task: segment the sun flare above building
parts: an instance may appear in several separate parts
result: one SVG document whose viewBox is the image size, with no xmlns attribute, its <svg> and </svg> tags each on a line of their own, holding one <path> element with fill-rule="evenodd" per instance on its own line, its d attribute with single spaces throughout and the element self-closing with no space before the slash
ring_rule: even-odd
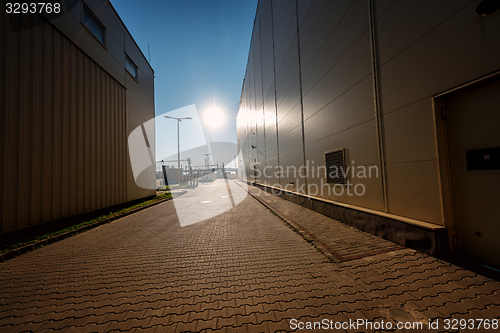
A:
<svg viewBox="0 0 500 333">
<path fill-rule="evenodd" d="M 204 112 L 203 117 L 203 121 L 205 125 L 209 128 L 213 130 L 221 128 L 224 124 L 226 119 L 226 116 L 224 112 L 219 108 L 215 106 L 209 108 Z"/>
</svg>

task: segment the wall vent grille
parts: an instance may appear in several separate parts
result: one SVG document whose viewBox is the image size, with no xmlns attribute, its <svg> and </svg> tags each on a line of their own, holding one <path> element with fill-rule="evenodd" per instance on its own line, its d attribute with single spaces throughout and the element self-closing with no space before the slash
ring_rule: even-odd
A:
<svg viewBox="0 0 500 333">
<path fill-rule="evenodd" d="M 346 184 L 346 178 L 345 171 L 346 173 L 345 158 L 345 149 L 343 148 L 338 150 L 327 152 L 325 154 L 325 160 L 327 172 L 326 179 L 327 177 L 327 183 L 334 184 Z"/>
</svg>

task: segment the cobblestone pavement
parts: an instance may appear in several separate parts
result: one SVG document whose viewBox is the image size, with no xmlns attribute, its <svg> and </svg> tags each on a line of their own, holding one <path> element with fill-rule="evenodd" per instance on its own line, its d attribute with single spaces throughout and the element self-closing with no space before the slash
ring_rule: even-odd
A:
<svg viewBox="0 0 500 333">
<path fill-rule="evenodd" d="M 331 219 L 323 215 L 304 208 L 298 205 L 279 198 L 267 192 L 260 190 L 255 187 L 249 187 L 245 186 L 244 188 L 278 216 L 284 220 L 315 246 L 332 260 L 336 262 L 341 262 L 393 251 L 405 248 L 388 240 L 377 237 Z"/>
<path fill-rule="evenodd" d="M 340 255 L 346 260 L 334 263 L 301 236 L 286 226 L 283 221 L 251 196 L 246 196 L 237 207 L 204 221 L 181 227 L 175 213 L 172 200 L 0 264 L 0 332 L 43 331 L 97 332 L 118 331 L 185 332 L 213 331 L 230 332 L 262 332 L 293 331 L 297 326 L 316 321 L 343 328 L 322 329 L 306 331 L 343 332 L 401 331 L 416 332 L 460 331 L 446 328 L 445 319 L 488 319 L 489 330 L 477 328 L 479 321 L 466 321 L 467 326 L 475 325 L 474 332 L 495 331 L 491 320 L 500 316 L 500 283 L 442 261 L 408 249 L 391 250 L 387 243 L 372 238 L 370 249 L 374 254 L 378 243 L 389 253 L 369 255 L 363 250 L 363 258 L 353 259 L 351 251 Z M 300 215 L 292 216 L 305 227 L 320 218 L 326 234 L 334 234 L 336 228 L 355 243 L 362 245 L 369 236 L 300 207 Z M 422 329 L 396 329 L 397 322 L 422 324 Z M 364 325 L 354 329 L 355 320 L 367 320 L 372 329 Z M 289 215 L 299 208 L 280 202 Z M 215 181 L 211 187 L 225 186 L 224 181 Z M 439 329 L 427 328 L 429 318 Z M 322 240 L 321 229 L 314 230 L 318 239 Z M 386 329 L 389 322 L 394 326 L 392 330 Z"/>
</svg>

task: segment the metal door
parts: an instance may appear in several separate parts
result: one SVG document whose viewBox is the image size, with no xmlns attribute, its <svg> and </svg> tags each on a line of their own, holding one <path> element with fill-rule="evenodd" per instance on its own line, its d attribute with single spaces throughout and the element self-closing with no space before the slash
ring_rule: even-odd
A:
<svg viewBox="0 0 500 333">
<path fill-rule="evenodd" d="M 500 81 L 499 77 L 447 94 L 444 99 L 452 184 L 452 193 L 458 246 L 486 264 L 500 267 Z"/>
</svg>

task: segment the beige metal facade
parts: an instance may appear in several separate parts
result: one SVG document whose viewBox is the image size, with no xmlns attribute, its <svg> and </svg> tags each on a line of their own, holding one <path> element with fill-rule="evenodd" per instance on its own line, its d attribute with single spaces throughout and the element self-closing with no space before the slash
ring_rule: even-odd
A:
<svg viewBox="0 0 500 333">
<path fill-rule="evenodd" d="M 0 89 L 1 114 L 0 119 L 0 232 L 5 232 L 114 205 L 155 194 L 155 190 L 146 190 L 135 185 L 128 156 L 127 137 L 133 129 L 154 117 L 154 92 L 153 71 L 109 2 L 96 0 L 84 2 L 104 27 L 104 43 L 100 42 L 82 22 L 83 2 L 79 3 L 68 12 L 51 21 L 41 15 L 24 15 L 21 19 L 32 28 L 14 31 L 5 12 L 0 13 L 0 74 L 2 82 Z M 125 69 L 126 55 L 137 65 L 137 78 L 133 78 Z M 154 181 L 154 166 L 149 176 Z"/>
<path fill-rule="evenodd" d="M 456 234 L 451 178 L 447 147 L 446 120 L 441 118 L 440 103 L 447 91 L 500 71 L 500 11 L 486 16 L 475 15 L 480 0 L 421 1 L 399 0 L 308 1 L 262 0 L 258 5 L 238 116 L 238 144 L 244 160 L 248 180 L 313 196 L 335 204 L 388 217 L 427 229 L 447 228 L 454 243 Z M 364 184 L 365 192 L 361 195 L 327 193 L 325 170 L 303 177 L 294 177 L 286 171 L 286 166 L 325 166 L 325 152 L 345 149 L 346 167 L 375 166 L 379 170 L 378 177 L 360 178 L 352 175 L 347 177 L 353 185 Z M 480 145 L 489 147 L 500 144 L 497 139 L 492 137 Z M 483 191 L 498 199 L 498 189 L 484 187 Z M 275 170 L 276 166 L 282 166 L 285 172 L 280 175 L 263 171 Z M 496 264 L 500 264 L 500 248 L 495 248 Z M 500 120 L 497 112 L 493 118 L 498 132 Z M 500 101 L 493 98 L 489 105 L 499 105 Z M 494 205 L 481 208 L 494 210 Z M 478 125 L 473 131 L 482 131 Z M 499 221 L 489 220 L 488 225 Z M 490 176 L 498 171 L 489 171 Z"/>
</svg>

